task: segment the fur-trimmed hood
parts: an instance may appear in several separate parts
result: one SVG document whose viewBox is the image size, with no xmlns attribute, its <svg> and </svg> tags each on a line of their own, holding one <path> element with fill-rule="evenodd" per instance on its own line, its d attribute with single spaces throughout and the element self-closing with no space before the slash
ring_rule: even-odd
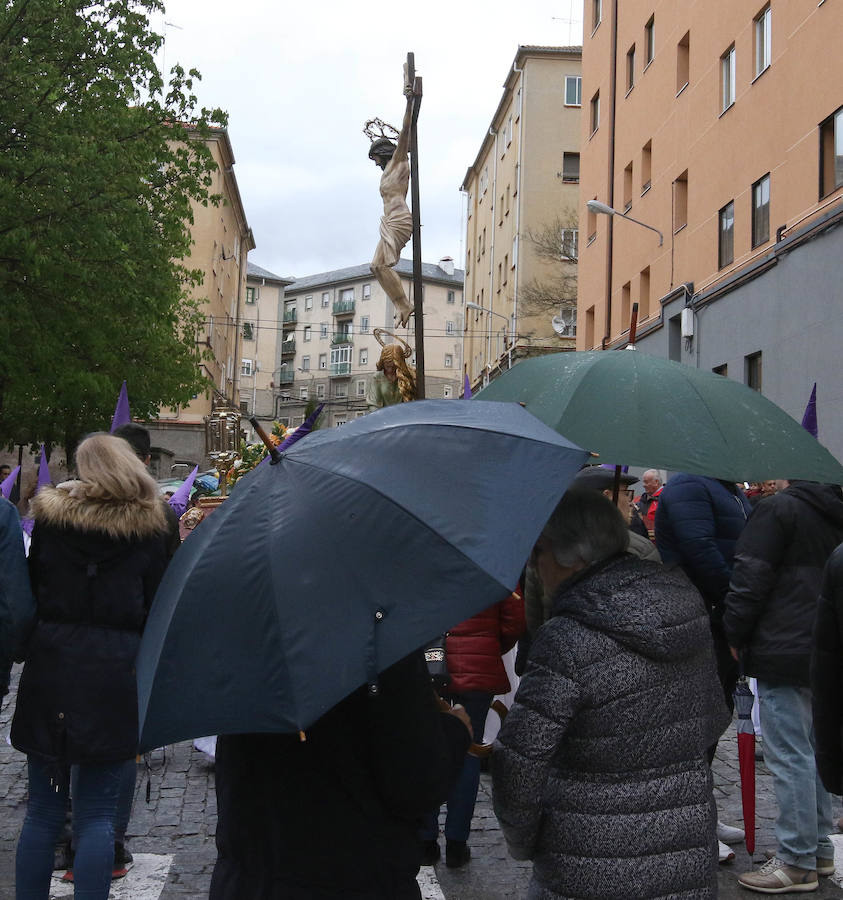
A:
<svg viewBox="0 0 843 900">
<path fill-rule="evenodd" d="M 141 539 L 151 537 L 166 530 L 167 524 L 162 501 L 149 508 L 134 500 L 93 500 L 84 496 L 79 489 L 82 483 L 78 481 L 67 481 L 56 487 L 44 486 L 32 500 L 31 511 L 35 522 L 59 528 L 68 528 L 84 532 L 96 532 L 103 533 L 114 539 Z"/>
</svg>

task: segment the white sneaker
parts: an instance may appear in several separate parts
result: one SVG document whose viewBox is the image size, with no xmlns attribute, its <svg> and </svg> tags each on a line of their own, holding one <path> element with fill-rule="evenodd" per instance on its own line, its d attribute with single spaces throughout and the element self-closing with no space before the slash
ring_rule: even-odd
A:
<svg viewBox="0 0 843 900">
<path fill-rule="evenodd" d="M 739 843 L 745 840 L 745 830 L 724 823 L 718 820 L 716 832 L 719 841 L 729 844 Z"/>
<path fill-rule="evenodd" d="M 718 841 L 719 857 L 719 862 L 720 864 L 732 862 L 735 858 L 735 854 L 730 847 L 721 841 Z"/>
</svg>

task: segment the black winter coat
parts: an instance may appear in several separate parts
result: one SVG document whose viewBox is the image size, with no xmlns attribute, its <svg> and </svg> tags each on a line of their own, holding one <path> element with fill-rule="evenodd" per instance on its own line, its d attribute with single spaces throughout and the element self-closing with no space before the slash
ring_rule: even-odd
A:
<svg viewBox="0 0 843 900">
<path fill-rule="evenodd" d="M 843 794 L 843 544 L 834 551 L 826 566 L 817 611 L 811 667 L 811 680 L 816 761 L 819 774 L 824 785 L 830 793 Z"/>
<path fill-rule="evenodd" d="M 744 668 L 747 674 L 778 684 L 808 687 L 813 628 L 824 567 L 834 549 L 843 539 L 843 496 L 839 487 L 794 480 L 788 488 L 758 504 L 736 547 L 735 562 L 729 592 L 726 599 L 723 625 L 729 645 L 743 651 Z"/>
<path fill-rule="evenodd" d="M 76 499 L 65 486 L 43 488 L 33 500 L 34 527 L 29 559 L 30 575 L 37 608 L 37 622 L 27 644 L 10 739 L 17 750 L 61 764 L 120 761 L 134 757 L 138 746 L 138 722 L 135 659 L 149 609 L 166 564 L 165 523 L 163 508 L 145 509 L 137 503 L 98 503 Z"/>
<path fill-rule="evenodd" d="M 420 651 L 398 662 L 379 676 L 380 694 L 372 699 L 364 686 L 334 707 L 307 731 L 304 743 L 298 735 L 260 734 L 222 736 L 217 741 L 216 771 L 218 856 L 208 900 L 398 900 L 417 896 L 415 881 L 421 859 L 421 845 L 417 833 L 421 817 L 444 802 L 463 764 L 471 740 L 468 730 L 455 717 L 440 713 L 423 657 Z"/>
<path fill-rule="evenodd" d="M 656 544 L 665 566 L 679 564 L 702 595 L 709 609 L 720 604 L 728 590 L 736 542 L 744 527 L 751 511 L 750 504 L 736 486 L 709 477 L 680 473 L 671 478 L 661 492 L 655 518 Z"/>
<path fill-rule="evenodd" d="M 680 571 L 624 555 L 585 570 L 562 584 L 553 599 L 553 616 L 534 637 L 526 672 L 493 749 L 492 764 L 495 809 L 513 857 L 534 860 L 530 898 L 672 898 L 676 900 L 702 900 L 717 897 L 715 812 L 706 753 L 730 721 L 715 670 L 709 621 L 700 596 Z"/>
</svg>

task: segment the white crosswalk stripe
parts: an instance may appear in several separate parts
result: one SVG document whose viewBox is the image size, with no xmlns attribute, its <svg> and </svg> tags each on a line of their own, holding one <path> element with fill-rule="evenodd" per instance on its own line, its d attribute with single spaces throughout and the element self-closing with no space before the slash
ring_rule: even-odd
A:
<svg viewBox="0 0 843 900">
<path fill-rule="evenodd" d="M 832 834 L 828 836 L 834 845 L 835 855 L 835 872 L 829 879 L 839 887 L 843 887 L 843 834 Z"/>
<path fill-rule="evenodd" d="M 172 855 L 133 853 L 134 864 L 125 877 L 112 882 L 109 900 L 159 900 L 165 884 L 173 859 Z M 50 888 L 50 900 L 59 900 L 73 897 L 73 884 L 60 882 L 64 872 L 56 872 Z"/>
<path fill-rule="evenodd" d="M 435 874 L 435 869 L 431 866 L 422 866 L 417 877 L 423 900 L 445 900 L 445 898 Z"/>
</svg>

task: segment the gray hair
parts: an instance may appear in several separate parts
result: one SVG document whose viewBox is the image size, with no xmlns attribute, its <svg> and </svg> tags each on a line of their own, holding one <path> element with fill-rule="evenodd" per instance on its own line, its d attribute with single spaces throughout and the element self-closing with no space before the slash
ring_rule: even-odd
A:
<svg viewBox="0 0 843 900">
<path fill-rule="evenodd" d="M 569 490 L 561 499 L 544 528 L 542 533 L 551 543 L 555 559 L 559 565 L 568 567 L 580 561 L 590 565 L 626 550 L 629 543 L 629 530 L 618 508 L 606 497 L 595 491 L 575 488 Z"/>
</svg>

